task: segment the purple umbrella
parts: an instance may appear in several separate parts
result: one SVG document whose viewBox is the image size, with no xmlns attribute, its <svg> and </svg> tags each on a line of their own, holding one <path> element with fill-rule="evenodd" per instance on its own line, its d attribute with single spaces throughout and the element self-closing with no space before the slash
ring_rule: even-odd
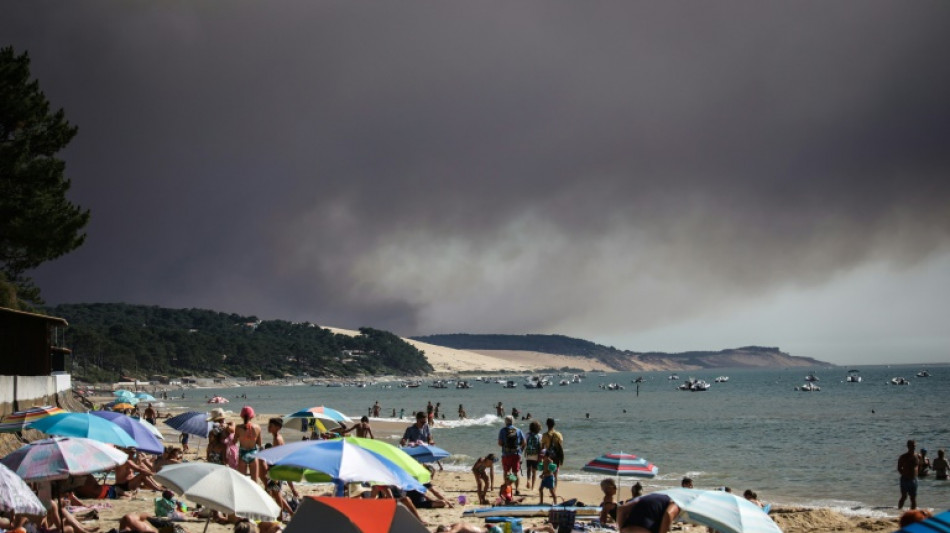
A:
<svg viewBox="0 0 950 533">
<path fill-rule="evenodd" d="M 200 437 L 207 438 L 213 424 L 207 420 L 209 414 L 202 412 L 186 412 L 165 420 L 165 424 L 179 431 Z"/>
<path fill-rule="evenodd" d="M 164 451 L 164 446 L 148 429 L 139 422 L 121 413 L 106 411 L 91 411 L 89 414 L 108 420 L 117 425 L 134 439 L 138 450 L 153 454 L 162 454 Z"/>
</svg>

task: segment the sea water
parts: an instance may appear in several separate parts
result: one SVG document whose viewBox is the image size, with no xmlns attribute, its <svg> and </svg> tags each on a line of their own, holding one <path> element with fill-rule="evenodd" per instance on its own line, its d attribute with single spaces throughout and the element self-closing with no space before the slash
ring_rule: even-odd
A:
<svg viewBox="0 0 950 533">
<path fill-rule="evenodd" d="M 476 457 L 498 451 L 497 435 L 504 422 L 495 415 L 495 405 L 502 401 L 507 412 L 513 408 L 542 422 L 548 417 L 554 418 L 565 440 L 563 479 L 596 483 L 604 476 L 581 471 L 587 462 L 606 452 L 634 453 L 659 466 L 658 477 L 641 481 L 648 491 L 677 486 L 683 476 L 693 477 L 696 488 L 728 486 L 739 493 L 751 487 L 762 499 L 778 504 L 830 507 L 859 515 L 894 514 L 899 492 L 896 461 L 912 438 L 934 458 L 938 448 L 950 448 L 950 424 L 946 407 L 950 399 L 950 366 L 929 365 L 930 378 L 915 378 L 920 366 L 859 367 L 862 383 L 845 383 L 848 368 L 791 368 L 771 370 L 721 369 L 678 373 L 681 378 L 695 377 L 713 384 L 707 392 L 683 392 L 668 372 L 588 374 L 584 382 L 538 389 L 525 389 L 517 377 L 518 388 L 507 389 L 498 384 L 471 381 L 471 389 L 400 388 L 397 382 L 364 387 L 281 386 L 189 390 L 184 400 L 174 400 L 172 406 L 208 411 L 204 398 L 219 394 L 231 399 L 231 410 L 249 403 L 260 413 L 287 413 L 317 405 L 327 405 L 359 418 L 378 400 L 385 420 L 404 411 L 407 426 L 414 411 L 425 410 L 427 402 L 438 403 L 446 418 L 433 428 L 435 443 L 453 454 L 443 464 L 450 469 L 468 469 Z M 931 476 L 921 480 L 918 501 L 922 507 L 950 508 L 950 481 L 937 481 Z M 811 370 L 820 378 L 818 392 L 796 391 Z M 901 375 L 912 382 L 908 386 L 890 385 L 890 379 Z M 620 482 L 625 496 L 635 479 L 627 477 Z M 606 383 L 621 383 L 625 390 L 603 390 Z M 458 420 L 458 406 L 462 404 L 470 418 Z M 731 377 L 726 383 L 712 383 L 720 374 Z M 518 421 L 516 425 L 527 432 L 528 421 Z M 287 424 L 285 432 L 296 431 L 296 424 Z M 642 375 L 644 383 L 631 382 Z"/>
</svg>

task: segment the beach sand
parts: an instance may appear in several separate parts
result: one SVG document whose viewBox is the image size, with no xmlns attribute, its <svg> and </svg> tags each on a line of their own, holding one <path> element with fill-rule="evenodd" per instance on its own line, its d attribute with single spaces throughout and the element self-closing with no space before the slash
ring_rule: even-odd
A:
<svg viewBox="0 0 950 533">
<path fill-rule="evenodd" d="M 772 516 L 783 531 L 790 533 L 824 531 L 844 532 L 893 531 L 898 529 L 896 518 L 874 518 L 847 516 L 829 509 L 779 508 L 772 509 Z M 433 531 L 437 525 L 464 522 L 480 524 L 481 520 L 462 517 L 462 510 L 476 507 L 477 497 L 474 478 L 470 472 L 438 471 L 433 480 L 434 486 L 455 504 L 455 508 L 433 509 L 420 509 L 420 515 Z M 152 491 L 140 490 L 130 499 L 87 501 L 90 505 L 97 504 L 109 506 L 98 510 L 99 518 L 85 523 L 91 526 L 97 526 L 103 531 L 118 527 L 118 521 L 125 513 L 140 512 L 152 513 L 154 499 L 160 495 Z M 598 505 L 602 497 L 599 486 L 570 482 L 561 482 L 557 488 L 558 496 L 567 499 L 573 498 L 590 505 Z M 372 428 L 378 439 L 393 435 L 401 435 L 407 424 L 372 420 Z M 302 495 L 321 495 L 332 489 L 327 485 L 301 485 L 297 488 Z M 195 519 L 181 524 L 190 533 L 200 533 L 204 527 L 204 520 Z M 177 434 L 160 423 L 162 431 L 166 433 L 166 444 L 177 443 Z M 702 533 L 706 528 L 687 524 L 677 524 L 680 531 Z M 624 498 L 629 497 L 630 487 L 635 481 L 623 479 L 619 495 Z M 224 533 L 232 531 L 233 527 L 215 524 L 211 524 L 208 531 L 212 533 Z M 193 450 L 185 458 L 190 461 L 201 460 L 195 453 L 196 440 L 192 439 Z M 538 503 L 538 493 L 526 494 L 525 503 Z M 288 440 L 298 440 L 301 433 L 294 431 L 285 431 Z M 528 518 L 522 523 L 533 525 L 542 523 L 544 518 Z M 266 425 L 266 421 L 271 415 L 260 415 L 255 419 L 259 424 Z M 457 504 L 459 495 L 464 495 L 467 500 L 467 506 Z M 496 490 L 501 478 L 500 473 L 496 470 Z M 203 459 L 204 446 L 199 449 Z"/>
</svg>

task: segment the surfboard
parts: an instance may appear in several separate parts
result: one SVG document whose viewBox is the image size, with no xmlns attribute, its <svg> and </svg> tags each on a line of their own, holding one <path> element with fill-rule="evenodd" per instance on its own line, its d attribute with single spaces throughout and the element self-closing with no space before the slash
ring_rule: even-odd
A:
<svg viewBox="0 0 950 533">
<path fill-rule="evenodd" d="M 463 516 L 478 517 L 494 516 L 511 517 L 546 517 L 553 506 L 543 505 L 508 505 L 506 506 L 499 506 L 468 509 L 463 512 Z M 574 510 L 577 516 L 594 516 L 599 515 L 601 509 L 599 506 L 569 507 L 556 506 L 555 509 L 562 510 Z"/>
</svg>

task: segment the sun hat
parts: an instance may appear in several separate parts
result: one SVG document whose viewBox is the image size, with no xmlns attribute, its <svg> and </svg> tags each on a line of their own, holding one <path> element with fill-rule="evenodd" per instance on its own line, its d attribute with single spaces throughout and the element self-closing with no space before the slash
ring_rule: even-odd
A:
<svg viewBox="0 0 950 533">
<path fill-rule="evenodd" d="M 255 417 L 255 413 L 254 409 L 250 406 L 245 406 L 241 408 L 240 415 L 243 419 L 245 417 L 249 418 L 253 418 Z"/>
<path fill-rule="evenodd" d="M 210 415 L 207 419 L 207 421 L 215 421 L 222 420 L 226 418 L 226 414 L 223 408 L 215 408 L 211 410 Z"/>
</svg>

